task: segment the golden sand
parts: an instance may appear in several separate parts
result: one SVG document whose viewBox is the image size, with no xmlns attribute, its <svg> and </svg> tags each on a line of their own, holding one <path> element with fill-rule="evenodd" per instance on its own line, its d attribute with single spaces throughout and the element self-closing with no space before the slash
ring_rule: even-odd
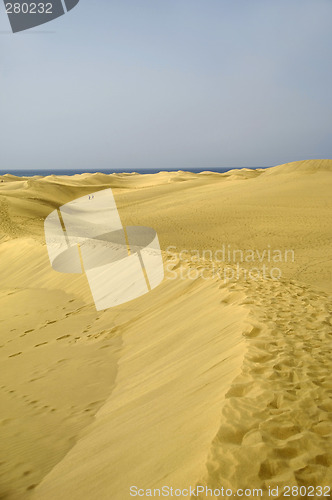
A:
<svg viewBox="0 0 332 500">
<path fill-rule="evenodd" d="M 156 488 L 167 485 L 182 489 L 198 484 L 216 488 L 262 488 L 265 498 L 268 487 L 288 485 L 332 485 L 332 374 L 331 292 L 332 288 L 332 160 L 311 160 L 278 166 L 267 170 L 236 170 L 222 174 L 210 173 L 162 172 L 154 175 L 124 174 L 87 174 L 72 176 L 21 178 L 8 175 L 1 177 L 0 190 L 0 265 L 1 269 L 0 492 L 1 499 L 129 500 L 129 487 Z M 79 196 L 112 187 L 123 225 L 143 225 L 156 229 L 164 256 L 166 273 L 165 282 L 145 296 L 107 311 L 96 312 L 85 276 L 56 273 L 49 264 L 42 222 L 52 210 Z M 235 263 L 219 263 L 214 258 L 222 247 L 240 252 L 253 248 L 259 257 L 276 250 L 280 256 L 291 250 L 295 258 L 267 264 L 281 268 L 282 279 L 249 279 L 246 273 L 263 263 L 241 262 L 242 275 L 226 283 L 215 271 L 235 267 Z M 206 249 L 213 253 L 210 261 Z"/>
</svg>

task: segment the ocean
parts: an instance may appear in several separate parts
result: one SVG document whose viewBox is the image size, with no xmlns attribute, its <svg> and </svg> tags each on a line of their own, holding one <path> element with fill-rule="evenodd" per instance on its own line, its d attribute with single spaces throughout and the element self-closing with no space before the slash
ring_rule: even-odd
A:
<svg viewBox="0 0 332 500">
<path fill-rule="evenodd" d="M 21 177 L 43 176 L 56 175 L 65 175 L 69 176 L 86 173 L 102 173 L 106 174 L 119 173 L 132 173 L 136 172 L 142 174 L 152 174 L 167 170 L 169 172 L 175 172 L 183 169 L 178 168 L 162 169 L 136 169 L 138 170 L 130 169 L 124 170 L 108 169 L 100 169 L 95 169 L 39 169 L 25 170 L 21 169 L 15 170 L 0 170 L 0 176 L 2 175 L 9 174 Z M 197 173 L 208 171 L 219 173 L 224 173 L 230 170 L 236 169 L 247 168 L 253 169 L 260 168 L 270 168 L 265 166 L 261 167 L 231 167 L 209 168 L 208 167 L 202 168 L 195 168 L 184 170 L 188 172 Z"/>
</svg>

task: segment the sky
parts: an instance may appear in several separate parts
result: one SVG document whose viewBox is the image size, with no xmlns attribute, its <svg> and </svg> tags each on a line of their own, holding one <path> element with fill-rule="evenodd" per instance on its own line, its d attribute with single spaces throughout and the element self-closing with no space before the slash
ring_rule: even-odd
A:
<svg viewBox="0 0 332 500">
<path fill-rule="evenodd" d="M 80 0 L 79 4 L 66 15 L 35 29 L 13 35 L 1 1 L 0 9 L 0 170 L 23 169 L 96 169 L 135 170 L 151 168 L 174 169 L 268 166 L 299 160 L 317 158 L 332 158 L 332 0 Z"/>
</svg>

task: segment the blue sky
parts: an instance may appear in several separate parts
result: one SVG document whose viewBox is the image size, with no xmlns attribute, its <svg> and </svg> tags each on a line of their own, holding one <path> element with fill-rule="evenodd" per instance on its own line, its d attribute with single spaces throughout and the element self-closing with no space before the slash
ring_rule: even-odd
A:
<svg viewBox="0 0 332 500">
<path fill-rule="evenodd" d="M 244 166 L 264 166 L 311 158 L 332 158 L 332 0 L 97 0 L 81 0 L 77 7 L 64 16 L 42 27 L 15 35 L 9 32 L 10 27 L 2 3 L 0 13 L 0 169 L 104 169 L 177 168 L 181 169 Z"/>
</svg>

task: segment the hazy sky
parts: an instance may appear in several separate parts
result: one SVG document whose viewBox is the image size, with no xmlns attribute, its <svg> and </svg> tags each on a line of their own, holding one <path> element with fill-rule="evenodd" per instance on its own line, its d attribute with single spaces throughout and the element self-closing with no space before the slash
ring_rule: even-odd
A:
<svg viewBox="0 0 332 500">
<path fill-rule="evenodd" d="M 10 26 L 2 3 L 0 13 L 0 169 L 63 168 L 99 169 L 177 168 L 181 169 L 238 166 L 264 166 L 311 158 L 332 158 L 332 0 L 81 0 L 77 7 L 64 16 L 32 31 L 16 34 L 9 33 Z"/>
</svg>

